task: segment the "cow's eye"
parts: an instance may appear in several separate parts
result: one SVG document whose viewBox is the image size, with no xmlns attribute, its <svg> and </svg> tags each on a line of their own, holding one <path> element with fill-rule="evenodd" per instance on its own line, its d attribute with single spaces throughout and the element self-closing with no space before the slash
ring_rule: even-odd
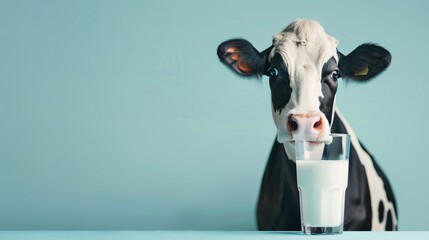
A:
<svg viewBox="0 0 429 240">
<path fill-rule="evenodd" d="M 339 70 L 335 70 L 333 71 L 332 71 L 331 75 L 332 79 L 337 80 L 339 77 L 340 79 L 340 74 Z"/>
<path fill-rule="evenodd" d="M 278 71 L 275 67 L 271 67 L 267 70 L 266 74 L 267 76 L 272 77 L 277 77 L 278 75 Z"/>
</svg>

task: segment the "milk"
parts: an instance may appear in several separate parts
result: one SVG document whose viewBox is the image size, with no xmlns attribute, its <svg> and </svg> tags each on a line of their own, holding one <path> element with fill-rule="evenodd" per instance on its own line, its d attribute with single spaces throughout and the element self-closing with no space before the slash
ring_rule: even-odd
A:
<svg viewBox="0 0 429 240">
<path fill-rule="evenodd" d="M 297 170 L 297 181 L 300 194 L 300 199 L 302 224 L 305 226 L 320 227 L 336 227 L 342 225 L 344 216 L 344 206 L 345 192 L 348 180 L 348 160 L 296 160 Z"/>
</svg>

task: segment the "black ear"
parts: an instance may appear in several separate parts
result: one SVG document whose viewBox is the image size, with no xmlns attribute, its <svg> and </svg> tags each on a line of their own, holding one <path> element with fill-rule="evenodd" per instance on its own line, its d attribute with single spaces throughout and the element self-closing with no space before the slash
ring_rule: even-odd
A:
<svg viewBox="0 0 429 240">
<path fill-rule="evenodd" d="M 380 46 L 374 44 L 366 43 L 361 45 L 354 50 L 349 54 L 345 56 L 340 53 L 339 67 L 343 77 L 350 79 L 361 81 L 365 81 L 369 80 L 373 78 L 382 72 L 390 65 L 391 61 L 391 55 L 389 51 Z"/>
<path fill-rule="evenodd" d="M 258 77 L 265 73 L 266 69 L 266 65 L 267 53 L 270 52 L 266 50 L 261 53 L 253 47 L 251 43 L 246 40 L 242 39 L 233 39 L 224 42 L 220 44 L 217 50 L 217 54 L 221 62 L 236 73 L 242 76 L 254 76 Z"/>
</svg>

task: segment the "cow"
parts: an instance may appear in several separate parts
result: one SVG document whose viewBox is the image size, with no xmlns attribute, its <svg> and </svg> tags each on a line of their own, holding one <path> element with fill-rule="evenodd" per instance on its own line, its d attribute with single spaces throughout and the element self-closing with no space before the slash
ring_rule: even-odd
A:
<svg viewBox="0 0 429 240">
<path fill-rule="evenodd" d="M 240 38 L 227 40 L 218 46 L 217 54 L 221 62 L 235 73 L 245 78 L 254 78 L 261 79 L 262 75 L 268 76 L 271 93 L 271 104 L 273 120 L 277 129 L 277 134 L 263 175 L 256 212 L 258 230 L 283 231 L 301 231 L 299 196 L 297 187 L 296 168 L 293 137 L 299 134 L 319 134 L 342 133 L 351 135 L 348 186 L 346 192 L 344 220 L 344 231 L 393 231 L 398 229 L 397 206 L 393 191 L 388 179 L 365 146 L 360 142 L 353 130 L 335 104 L 335 97 L 340 78 L 347 82 L 367 82 L 382 73 L 391 63 L 391 53 L 379 45 L 371 43 L 363 43 L 346 56 L 337 50 L 338 40 L 328 35 L 317 21 L 305 19 L 298 19 L 290 24 L 281 32 L 274 35 L 272 39 L 272 45 L 260 53 L 249 41 Z"/>
</svg>

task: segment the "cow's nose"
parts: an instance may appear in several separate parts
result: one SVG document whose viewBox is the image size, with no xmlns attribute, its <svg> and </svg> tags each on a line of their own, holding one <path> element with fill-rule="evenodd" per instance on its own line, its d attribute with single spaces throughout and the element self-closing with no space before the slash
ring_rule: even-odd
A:
<svg viewBox="0 0 429 240">
<path fill-rule="evenodd" d="M 323 125 L 323 123 L 322 118 L 320 114 L 291 114 L 288 119 L 287 124 L 287 128 L 291 133 L 296 134 L 317 134 L 321 132 Z"/>
</svg>

